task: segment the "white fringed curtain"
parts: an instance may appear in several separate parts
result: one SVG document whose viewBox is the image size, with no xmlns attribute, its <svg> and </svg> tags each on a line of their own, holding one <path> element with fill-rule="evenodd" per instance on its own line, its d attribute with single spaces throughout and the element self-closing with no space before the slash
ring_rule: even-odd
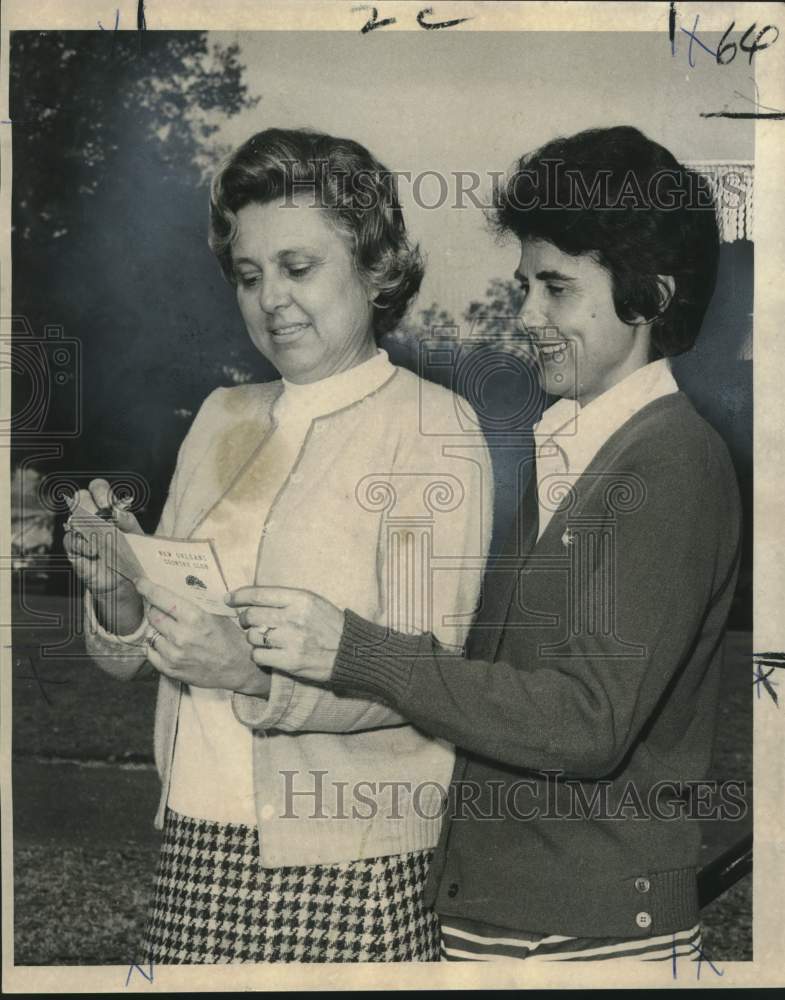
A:
<svg viewBox="0 0 785 1000">
<path fill-rule="evenodd" d="M 733 242 L 737 240 L 753 240 L 753 185 L 754 167 L 751 161 L 709 160 L 704 161 L 690 161 L 684 164 L 690 169 L 699 172 L 708 179 L 717 204 L 717 211 L 721 242 Z"/>
</svg>

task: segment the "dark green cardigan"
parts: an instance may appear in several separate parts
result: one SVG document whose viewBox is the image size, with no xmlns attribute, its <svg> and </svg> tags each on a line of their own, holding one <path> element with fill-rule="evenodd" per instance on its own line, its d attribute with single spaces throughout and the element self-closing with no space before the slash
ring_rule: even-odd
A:
<svg viewBox="0 0 785 1000">
<path fill-rule="evenodd" d="M 538 539 L 534 474 L 504 553 L 486 575 L 482 603 L 463 658 L 441 648 L 433 637 L 389 634 L 348 611 L 330 686 L 343 695 L 372 696 L 389 703 L 425 732 L 447 739 L 459 748 L 448 810 L 428 885 L 437 911 L 515 929 L 579 936 L 651 936 L 688 928 L 697 921 L 696 868 L 700 843 L 699 820 L 684 816 L 683 783 L 703 778 L 709 765 L 717 705 L 723 634 L 737 575 L 740 546 L 740 506 L 735 473 L 723 442 L 679 392 L 647 404 L 605 443 Z M 591 811 L 592 794 L 600 795 L 600 817 Z"/>
</svg>

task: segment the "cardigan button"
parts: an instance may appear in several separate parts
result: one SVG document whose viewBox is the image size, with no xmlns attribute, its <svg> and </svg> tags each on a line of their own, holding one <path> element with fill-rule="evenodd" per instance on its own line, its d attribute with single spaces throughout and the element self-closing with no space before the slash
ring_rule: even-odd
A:
<svg viewBox="0 0 785 1000">
<path fill-rule="evenodd" d="M 646 893 L 650 890 L 651 886 L 650 880 L 644 877 L 636 878 L 634 885 L 636 890 L 640 893 Z"/>
<path fill-rule="evenodd" d="M 636 915 L 635 920 L 637 925 L 642 928 L 647 928 L 651 926 L 652 920 L 650 913 L 642 911 Z"/>
<path fill-rule="evenodd" d="M 450 898 L 454 898 L 458 894 L 459 890 L 459 883 L 454 882 L 449 885 L 447 894 Z"/>
</svg>

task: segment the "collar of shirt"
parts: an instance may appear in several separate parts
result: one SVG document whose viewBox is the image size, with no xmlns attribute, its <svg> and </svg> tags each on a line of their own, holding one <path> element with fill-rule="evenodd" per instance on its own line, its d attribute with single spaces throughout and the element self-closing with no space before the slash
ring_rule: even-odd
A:
<svg viewBox="0 0 785 1000">
<path fill-rule="evenodd" d="M 606 441 L 643 407 L 657 398 L 678 391 L 678 386 L 672 374 L 668 360 L 663 358 L 641 367 L 583 407 L 571 399 L 560 399 L 545 411 L 541 419 L 534 427 L 536 449 L 538 493 L 542 499 L 544 477 L 554 475 L 568 475 L 571 482 L 583 473 Z M 540 501 L 540 536 L 554 511 L 545 510 Z"/>
<path fill-rule="evenodd" d="M 309 421 L 344 408 L 356 402 L 380 388 L 394 374 L 395 368 L 384 350 L 379 348 L 373 357 L 352 368 L 313 383 L 299 384 L 283 380 L 283 392 L 275 404 L 275 418 L 278 423 Z"/>
</svg>

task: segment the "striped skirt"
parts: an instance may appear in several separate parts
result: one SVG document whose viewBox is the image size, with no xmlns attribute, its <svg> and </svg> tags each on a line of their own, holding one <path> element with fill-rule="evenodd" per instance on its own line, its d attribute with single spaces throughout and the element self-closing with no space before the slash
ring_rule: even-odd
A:
<svg viewBox="0 0 785 1000">
<path fill-rule="evenodd" d="M 531 959 L 574 962 L 605 961 L 616 959 L 634 959 L 646 961 L 675 961 L 680 958 L 695 960 L 702 958 L 700 924 L 681 932 L 644 938 L 574 937 L 552 934 L 540 934 L 517 931 L 450 917 L 441 926 L 441 957 L 443 961 L 491 961 L 515 959 Z"/>
<path fill-rule="evenodd" d="M 233 824 L 223 824 L 181 816 L 169 810 L 166 816 L 154 900 L 139 960 L 159 964 L 209 964 L 243 962 L 372 962 L 439 961 L 438 919 L 422 902 L 432 852 L 419 851 L 402 855 L 340 863 L 266 869 L 260 864 L 257 828 Z"/>
</svg>

